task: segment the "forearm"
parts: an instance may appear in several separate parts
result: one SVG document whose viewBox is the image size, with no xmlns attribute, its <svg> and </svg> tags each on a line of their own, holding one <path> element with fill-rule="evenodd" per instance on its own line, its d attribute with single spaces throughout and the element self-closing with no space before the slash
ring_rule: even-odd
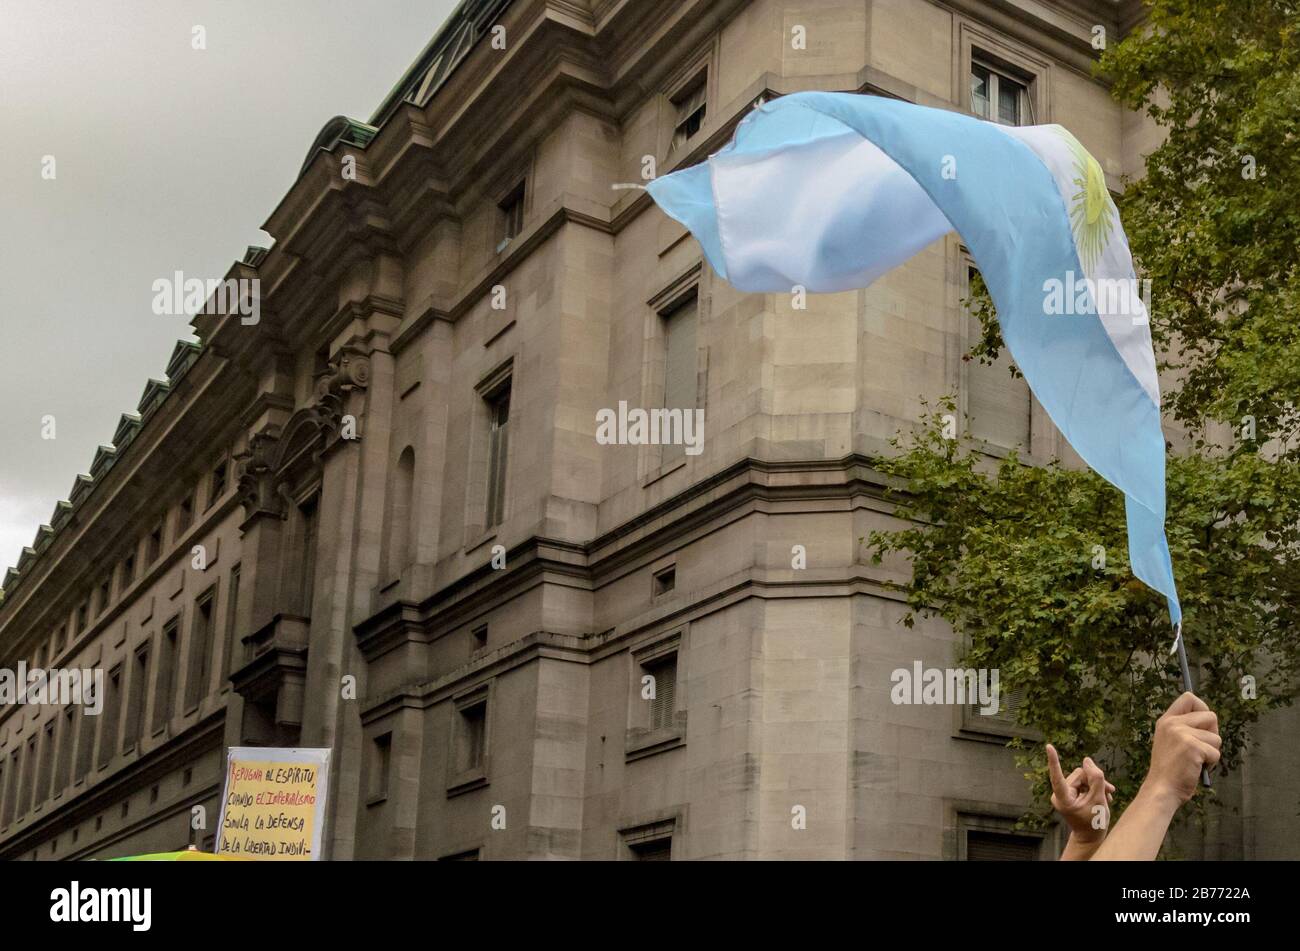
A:
<svg viewBox="0 0 1300 951">
<path fill-rule="evenodd" d="M 1090 860 L 1105 840 L 1104 833 L 1099 837 L 1081 836 L 1077 833 L 1071 832 L 1064 850 L 1058 860 L 1063 861 L 1086 861 Z"/>
<path fill-rule="evenodd" d="M 1170 823 L 1180 803 L 1172 795 L 1151 789 L 1144 785 L 1092 858 L 1099 861 L 1114 860 L 1152 860 L 1156 858 Z"/>
</svg>

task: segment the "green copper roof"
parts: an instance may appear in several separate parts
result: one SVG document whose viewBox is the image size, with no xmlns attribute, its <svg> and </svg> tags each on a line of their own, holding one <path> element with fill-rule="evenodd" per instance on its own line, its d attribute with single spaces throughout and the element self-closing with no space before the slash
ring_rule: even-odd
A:
<svg viewBox="0 0 1300 951">
<path fill-rule="evenodd" d="M 339 143 L 348 144 L 364 149 L 377 133 L 377 128 L 342 115 L 335 117 L 325 124 L 310 148 L 300 170 L 300 175 L 305 172 L 319 150 L 332 151 Z"/>
<path fill-rule="evenodd" d="M 370 120 L 374 127 L 382 126 L 402 102 L 410 101 L 423 106 L 497 20 L 512 0 L 462 0 L 417 59 L 385 98 Z"/>
</svg>

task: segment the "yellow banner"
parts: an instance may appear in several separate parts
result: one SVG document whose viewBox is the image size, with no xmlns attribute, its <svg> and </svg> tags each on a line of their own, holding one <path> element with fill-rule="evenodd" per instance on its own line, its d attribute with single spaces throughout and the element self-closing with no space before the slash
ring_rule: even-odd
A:
<svg viewBox="0 0 1300 951">
<path fill-rule="evenodd" d="M 246 858 L 285 861 L 307 861 L 320 858 L 321 826 L 327 786 L 328 750 L 233 748 L 228 758 L 218 851 Z"/>
</svg>

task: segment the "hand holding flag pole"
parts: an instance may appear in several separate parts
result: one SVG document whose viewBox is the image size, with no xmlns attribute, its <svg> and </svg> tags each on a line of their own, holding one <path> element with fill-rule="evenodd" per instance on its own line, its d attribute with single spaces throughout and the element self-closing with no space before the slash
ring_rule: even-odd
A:
<svg viewBox="0 0 1300 951">
<path fill-rule="evenodd" d="M 1180 666 L 1183 691 L 1194 693 L 1194 687 L 1191 676 L 1181 629 L 1181 618 L 1175 625 L 1176 638 L 1174 647 L 1171 653 L 1177 653 Z M 1206 788 L 1211 788 L 1212 784 L 1207 766 L 1201 765 L 1201 783 Z"/>
</svg>

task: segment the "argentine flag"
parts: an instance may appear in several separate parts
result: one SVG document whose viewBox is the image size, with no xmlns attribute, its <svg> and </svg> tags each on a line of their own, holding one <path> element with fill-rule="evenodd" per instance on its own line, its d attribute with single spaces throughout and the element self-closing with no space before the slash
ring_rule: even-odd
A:
<svg viewBox="0 0 1300 951">
<path fill-rule="evenodd" d="M 950 231 L 957 231 L 974 258 L 996 307 L 1003 339 L 1039 402 L 1083 460 L 1125 494 L 1131 565 L 1136 577 L 1166 596 L 1175 626 L 1181 617 L 1165 532 L 1165 441 L 1160 422 L 1160 396 L 1147 312 L 1139 296 L 1129 246 L 1097 161 L 1060 125 L 1008 127 L 952 112 L 866 95 L 805 91 L 762 105 L 741 122 L 732 142 L 705 163 L 652 181 L 647 190 L 664 211 L 694 232 L 715 272 L 743 292 L 789 292 L 798 285 L 817 293 L 863 288 Z"/>
</svg>

